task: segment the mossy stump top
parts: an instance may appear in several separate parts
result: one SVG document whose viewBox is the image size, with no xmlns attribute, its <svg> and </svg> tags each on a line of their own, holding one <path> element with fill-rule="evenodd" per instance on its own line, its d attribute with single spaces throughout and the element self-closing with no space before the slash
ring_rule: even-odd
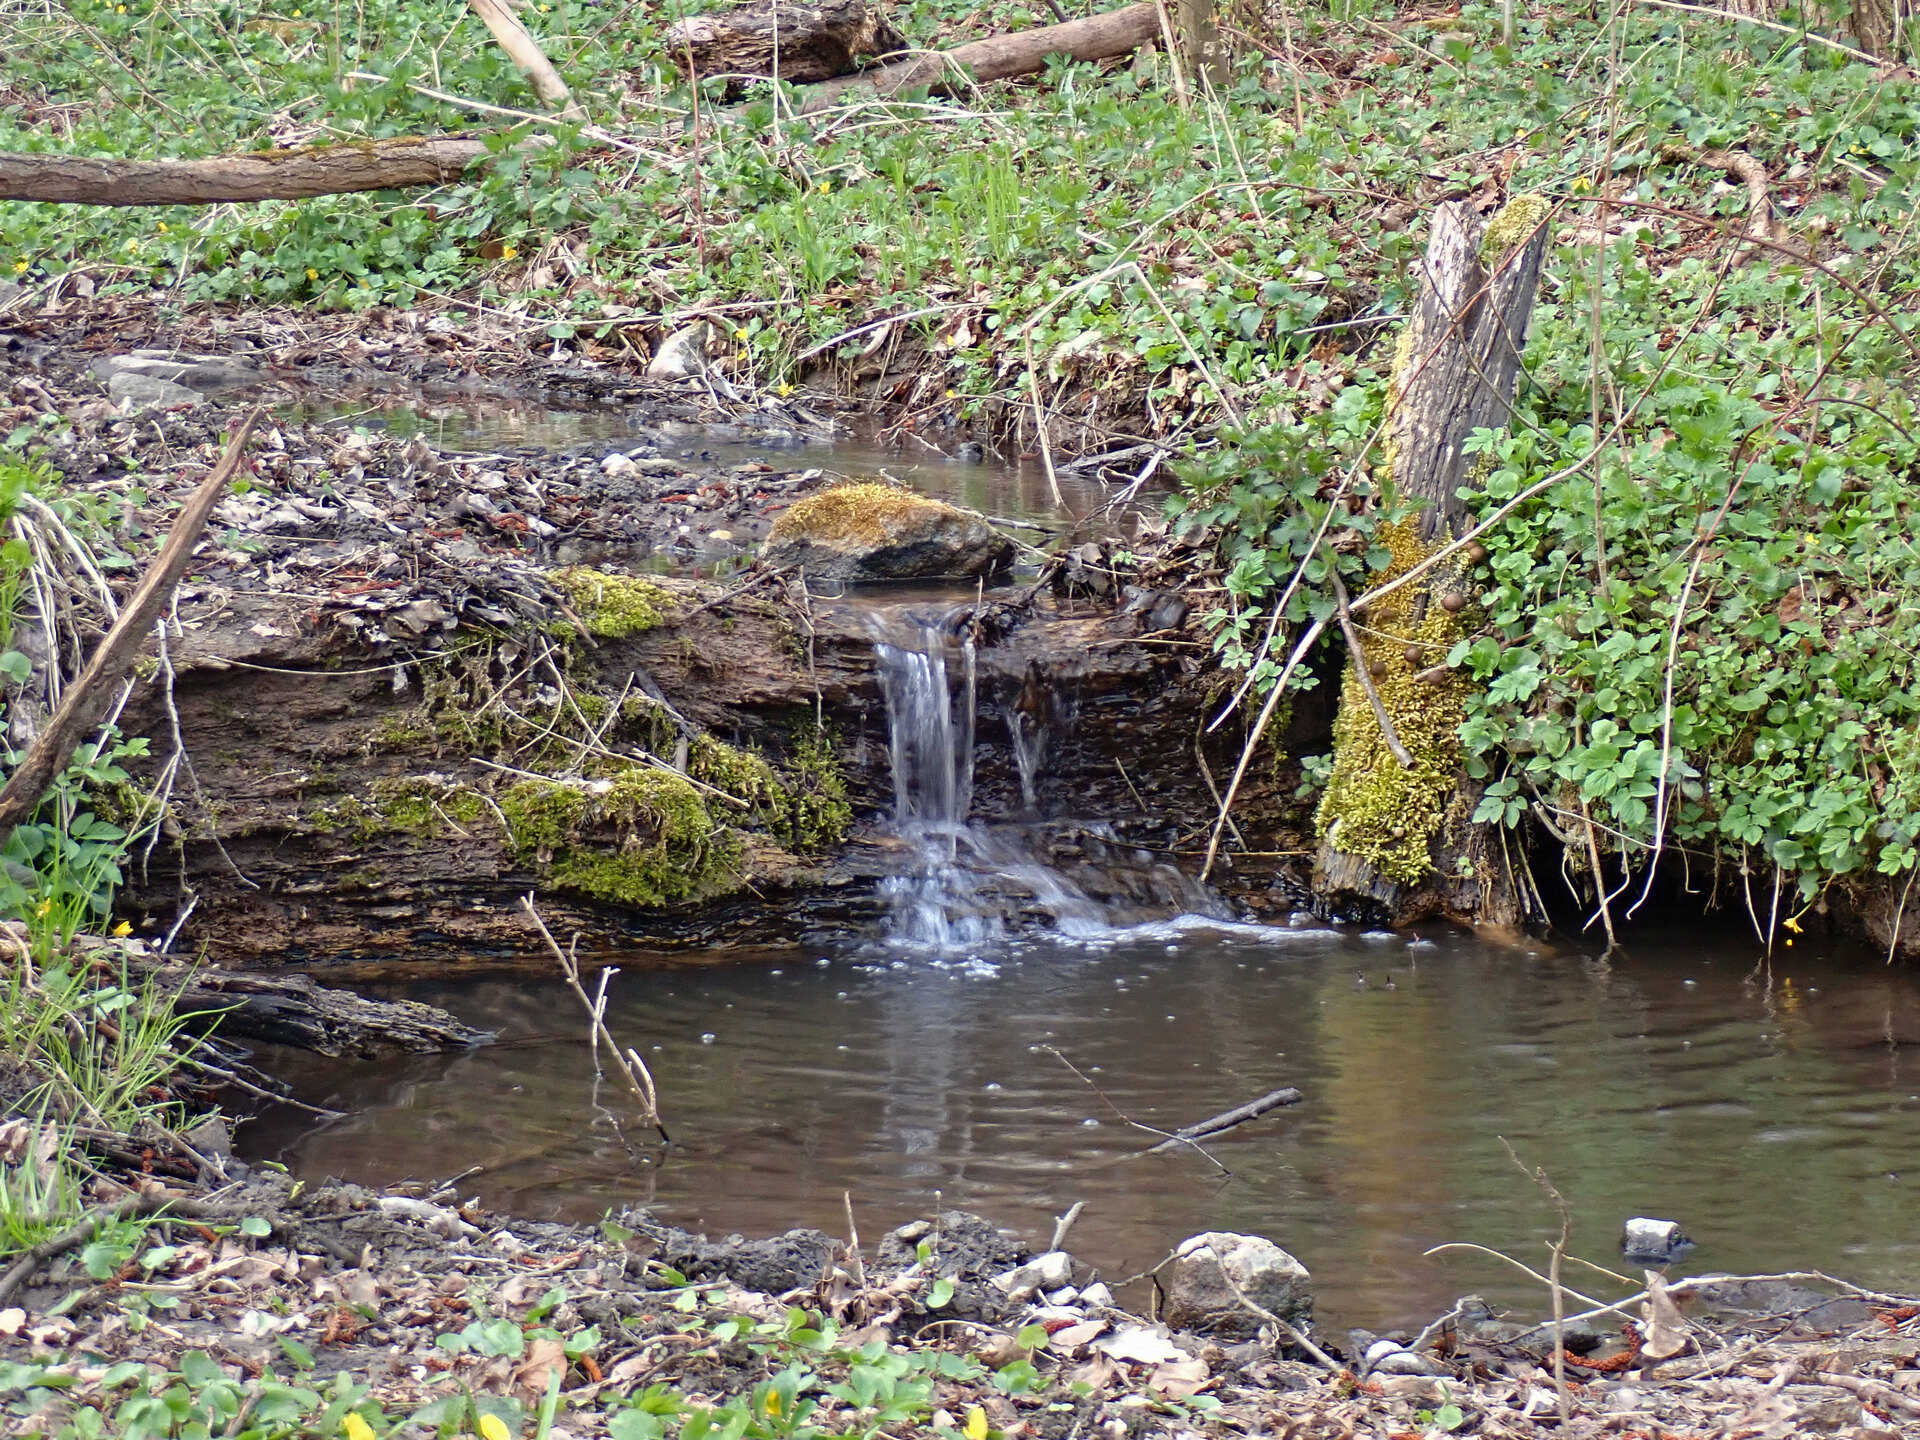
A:
<svg viewBox="0 0 1920 1440">
<path fill-rule="evenodd" d="M 992 575 L 1010 567 L 1014 547 L 978 514 L 885 483 L 859 482 L 837 486 L 795 503 L 776 520 L 761 553 L 764 561 L 778 568 L 801 567 L 809 577 L 850 583 L 896 579 L 963 578 Z"/>
</svg>

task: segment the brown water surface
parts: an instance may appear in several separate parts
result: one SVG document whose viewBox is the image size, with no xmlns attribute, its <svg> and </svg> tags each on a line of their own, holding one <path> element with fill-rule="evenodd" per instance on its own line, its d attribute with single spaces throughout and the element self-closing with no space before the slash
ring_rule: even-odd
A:
<svg viewBox="0 0 1920 1440">
<path fill-rule="evenodd" d="M 1702 1243 L 1687 1271 L 1822 1268 L 1880 1288 L 1920 1285 L 1920 986 L 1874 963 L 1776 956 L 1770 976 L 1740 940 L 1677 937 L 1606 965 L 1571 950 L 1494 948 L 1472 938 L 1364 936 L 1307 927 L 1226 934 L 1161 926 L 1093 944 L 1027 943 L 974 962 L 806 951 L 713 969 L 632 969 L 613 982 L 609 1024 L 648 1055 L 677 1144 L 663 1161 L 630 1130 L 630 1153 L 607 1116 L 628 1113 L 611 1082 L 594 1083 L 577 1006 L 560 988 L 489 982 L 424 994 L 502 1033 L 503 1043 L 470 1054 L 368 1065 L 272 1056 L 304 1098 L 351 1112 L 317 1129 L 292 1113 L 256 1121 L 243 1143 L 304 1173 L 375 1181 L 444 1177 L 483 1164 L 461 1191 L 527 1214 L 584 1219 L 636 1202 L 681 1225 L 754 1234 L 807 1223 L 841 1234 L 850 1190 L 865 1238 L 940 1204 L 976 1209 L 1043 1242 L 1057 1213 L 1086 1200 L 1071 1247 L 1116 1279 L 1150 1267 L 1182 1236 L 1204 1229 L 1257 1230 L 1295 1251 L 1317 1276 L 1323 1320 L 1374 1327 L 1421 1323 L 1468 1290 L 1540 1314 L 1543 1295 L 1515 1270 L 1474 1253 L 1423 1254 L 1442 1242 L 1478 1242 L 1544 1265 L 1551 1212 L 1500 1143 L 1547 1171 L 1575 1209 L 1574 1250 L 1617 1267 L 1619 1224 L 1634 1214 L 1675 1218 Z M 1154 1138 L 1126 1122 L 1175 1128 L 1289 1083 L 1307 1098 L 1208 1145 L 1229 1175 L 1193 1152 L 1136 1158 Z M 1586 1274 L 1569 1282 L 1613 1299 L 1611 1283 Z M 1100 1086 L 1099 1095 L 1043 1047 L 1055 1047 Z"/>
</svg>

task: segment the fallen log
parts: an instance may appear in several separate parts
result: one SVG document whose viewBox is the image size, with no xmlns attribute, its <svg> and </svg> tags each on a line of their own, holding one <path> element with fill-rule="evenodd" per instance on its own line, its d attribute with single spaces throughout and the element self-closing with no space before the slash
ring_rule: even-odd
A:
<svg viewBox="0 0 1920 1440">
<path fill-rule="evenodd" d="M 411 999 L 375 1000 L 350 991 L 319 985 L 306 976 L 232 972 L 142 959 L 128 962 L 130 978 L 149 981 L 174 1000 L 176 1014 L 216 1022 L 220 1036 L 255 1039 L 334 1057 L 345 1055 L 375 1056 L 395 1050 L 429 1053 L 469 1048 L 488 1042 L 493 1034 L 468 1026 L 444 1010 Z"/>
<path fill-rule="evenodd" d="M 191 159 L 151 160 L 80 156 L 48 152 L 0 152 L 0 199 L 121 207 L 289 200 L 323 195 L 435 185 L 451 182 L 492 151 L 483 137 L 403 137 Z"/>
<path fill-rule="evenodd" d="M 1171 1132 L 1167 1138 L 1141 1153 L 1148 1155 L 1159 1153 L 1179 1145 L 1192 1143 L 1218 1135 L 1280 1107 L 1297 1104 L 1305 1097 L 1297 1088 L 1285 1087 L 1194 1124 Z"/>
<path fill-rule="evenodd" d="M 823 82 L 809 90 L 802 112 L 817 110 L 854 91 L 886 97 L 917 88 L 947 89 L 968 82 L 981 83 L 1041 71 L 1050 57 L 1060 55 L 1079 61 L 1103 60 L 1128 54 L 1161 34 L 1156 4 L 1142 3 L 1086 18 L 985 39 Z"/>
<path fill-rule="evenodd" d="M 873 12 L 863 0 L 830 0 L 818 5 L 784 4 L 756 5 L 725 12 L 696 15 L 675 22 L 662 33 L 666 55 L 685 75 L 742 77 L 763 76 L 794 83 L 816 82 L 853 72 L 864 59 L 905 50 L 908 42 L 883 18 Z"/>
</svg>

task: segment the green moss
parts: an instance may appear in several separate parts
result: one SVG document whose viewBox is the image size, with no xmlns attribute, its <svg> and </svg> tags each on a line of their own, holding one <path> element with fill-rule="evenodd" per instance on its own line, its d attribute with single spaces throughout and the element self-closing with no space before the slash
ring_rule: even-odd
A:
<svg viewBox="0 0 1920 1440">
<path fill-rule="evenodd" d="M 852 821 L 852 808 L 848 801 L 844 773 L 829 737 L 814 727 L 803 730 L 789 754 L 788 763 L 793 775 L 791 845 L 801 851 L 835 846 L 844 839 Z"/>
<path fill-rule="evenodd" d="M 1520 195 L 1513 198 L 1490 221 L 1483 235 L 1479 250 L 1480 259 L 1486 264 L 1496 264 L 1512 249 L 1528 240 L 1552 212 L 1553 204 L 1544 197 L 1536 195 Z"/>
<path fill-rule="evenodd" d="M 499 799 L 517 855 L 545 872 L 554 884 L 612 903 L 648 908 L 727 893 L 741 884 L 739 838 L 715 823 L 700 792 L 682 776 L 651 767 L 630 767 L 612 779 L 588 785 L 526 780 L 511 786 Z"/>
<path fill-rule="evenodd" d="M 796 502 L 777 518 L 768 534 L 769 545 L 788 540 L 815 540 L 830 543 L 877 545 L 893 541 L 902 523 L 942 514 L 961 514 L 953 507 L 902 488 L 878 482 L 858 482 L 835 487 Z"/>
<path fill-rule="evenodd" d="M 675 610 L 675 598 L 662 586 L 634 577 L 575 566 L 553 572 L 549 578 L 566 594 L 589 633 L 600 638 L 617 639 L 639 634 L 667 623 Z"/>
<path fill-rule="evenodd" d="M 724 744 L 710 736 L 701 736 L 692 746 L 687 769 L 696 778 L 748 803 L 750 821 L 796 851 L 814 850 L 842 841 L 852 820 L 844 780 L 828 740 L 809 725 L 789 754 L 786 773 L 779 772 L 758 753 Z"/>
<path fill-rule="evenodd" d="M 1471 610 L 1448 614 L 1436 597 L 1464 581 L 1464 564 L 1451 569 L 1444 561 L 1432 589 L 1435 601 L 1418 614 L 1417 584 L 1404 587 L 1368 608 L 1362 642 L 1382 704 L 1413 764 L 1405 767 L 1390 749 L 1350 658 L 1334 730 L 1334 767 L 1315 816 L 1317 834 L 1340 851 L 1364 859 L 1390 879 L 1414 885 L 1431 871 L 1430 842 L 1446 814 L 1462 756 L 1459 735 L 1470 691 L 1465 678 L 1453 671 L 1432 674 L 1467 627 L 1462 618 Z M 1394 558 L 1382 582 L 1408 571 L 1429 553 L 1409 525 L 1394 525 L 1380 533 Z"/>
</svg>

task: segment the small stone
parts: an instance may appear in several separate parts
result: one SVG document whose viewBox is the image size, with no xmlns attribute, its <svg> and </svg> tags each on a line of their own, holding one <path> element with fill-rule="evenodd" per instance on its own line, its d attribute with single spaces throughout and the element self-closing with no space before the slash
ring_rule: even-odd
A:
<svg viewBox="0 0 1920 1440">
<path fill-rule="evenodd" d="M 702 375 L 707 368 L 706 353 L 711 336 L 711 327 L 703 321 L 681 328 L 663 342 L 647 367 L 647 377 L 655 379 L 682 379 Z"/>
<path fill-rule="evenodd" d="M 1395 1349 L 1392 1353 L 1384 1355 L 1372 1368 L 1372 1373 L 1377 1375 L 1443 1377 L 1451 1375 L 1451 1371 L 1435 1358 L 1402 1349 Z"/>
<path fill-rule="evenodd" d="M 1005 570 L 1012 563 L 1013 545 L 978 514 L 883 483 L 869 482 L 838 486 L 795 503 L 776 519 L 760 555 L 768 568 L 801 568 L 810 580 L 854 582 L 895 579 L 988 576 Z"/>
<path fill-rule="evenodd" d="M 129 413 L 155 408 L 199 404 L 202 397 L 195 391 L 170 380 L 133 372 L 113 374 L 107 384 L 108 393 L 113 402 Z"/>
<path fill-rule="evenodd" d="M 636 468 L 633 461 L 622 453 L 616 452 L 606 456 L 601 462 L 600 467 L 605 475 L 616 478 L 632 474 Z"/>
<path fill-rule="evenodd" d="M 1108 1286 L 1102 1282 L 1097 1282 L 1084 1288 L 1080 1293 L 1080 1302 L 1084 1307 L 1093 1308 L 1111 1307 L 1114 1302 L 1113 1294 Z"/>
<path fill-rule="evenodd" d="M 1063 1251 L 1049 1251 L 1034 1257 L 1026 1263 L 995 1277 L 992 1282 L 1009 1295 L 1056 1290 L 1071 1282 L 1074 1262 L 1071 1255 Z"/>
<path fill-rule="evenodd" d="M 1257 1335 L 1264 1320 L 1241 1303 L 1240 1295 L 1296 1326 L 1310 1324 L 1312 1311 L 1311 1277 L 1305 1266 L 1274 1242 L 1263 1237 L 1225 1232 L 1205 1232 L 1182 1241 L 1162 1279 L 1166 1294 L 1165 1323 L 1175 1328 L 1244 1339 Z"/>
</svg>

